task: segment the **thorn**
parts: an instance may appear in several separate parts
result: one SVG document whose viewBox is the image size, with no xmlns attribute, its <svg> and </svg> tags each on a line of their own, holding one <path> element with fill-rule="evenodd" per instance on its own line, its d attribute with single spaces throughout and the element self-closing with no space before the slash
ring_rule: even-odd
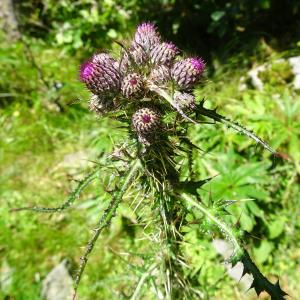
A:
<svg viewBox="0 0 300 300">
<path fill-rule="evenodd" d="M 259 296 L 262 291 L 264 291 L 264 289 L 262 287 L 258 286 L 256 280 L 254 279 L 249 289 L 248 290 L 248 291 L 253 288 L 254 288 L 257 295 Z"/>
<path fill-rule="evenodd" d="M 259 286 L 255 286 L 254 288 L 256 292 L 257 295 L 259 296 L 262 291 L 263 293 L 264 289 Z"/>
<path fill-rule="evenodd" d="M 248 272 L 244 264 L 243 265 L 243 269 L 242 273 L 241 278 L 245 276 Z"/>
<path fill-rule="evenodd" d="M 284 296 L 289 295 L 284 291 L 282 290 L 279 283 L 279 279 L 277 279 L 277 282 L 275 284 L 276 289 L 278 289 L 281 295 Z"/>
</svg>

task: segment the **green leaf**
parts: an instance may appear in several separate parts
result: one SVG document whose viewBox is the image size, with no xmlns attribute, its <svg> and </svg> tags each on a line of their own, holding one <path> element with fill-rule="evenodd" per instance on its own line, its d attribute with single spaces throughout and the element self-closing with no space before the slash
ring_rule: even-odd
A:
<svg viewBox="0 0 300 300">
<path fill-rule="evenodd" d="M 263 210 L 259 208 L 257 204 L 253 201 L 249 201 L 245 203 L 247 204 L 246 205 L 250 212 L 257 217 L 263 218 L 264 216 Z"/>
<path fill-rule="evenodd" d="M 247 214 L 244 213 L 241 215 L 240 222 L 242 229 L 248 232 L 251 232 L 255 224 L 255 222 L 252 218 L 247 215 Z"/>
<path fill-rule="evenodd" d="M 216 22 L 218 22 L 225 14 L 225 12 L 223 11 L 216 11 L 212 13 L 211 16 L 212 20 Z"/>
<path fill-rule="evenodd" d="M 257 262 L 261 264 L 265 262 L 268 258 L 274 248 L 274 244 L 273 243 L 266 240 L 262 240 L 259 246 L 254 248 L 254 255 Z"/>
<path fill-rule="evenodd" d="M 283 232 L 285 223 L 286 222 L 285 218 L 280 218 L 273 221 L 273 222 L 269 224 L 268 229 L 269 233 L 268 235 L 270 239 L 274 239 L 276 238 Z"/>
<path fill-rule="evenodd" d="M 111 28 L 111 29 L 108 30 L 107 35 L 112 39 L 116 39 L 117 38 L 117 34 L 116 30 L 115 30 Z"/>
</svg>

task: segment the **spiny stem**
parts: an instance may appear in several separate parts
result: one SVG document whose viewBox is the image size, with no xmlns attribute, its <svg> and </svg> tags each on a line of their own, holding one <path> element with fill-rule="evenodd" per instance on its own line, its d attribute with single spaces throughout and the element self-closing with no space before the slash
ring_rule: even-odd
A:
<svg viewBox="0 0 300 300">
<path fill-rule="evenodd" d="M 248 130 L 240 124 L 229 119 L 217 113 L 216 109 L 208 109 L 204 107 L 204 98 L 199 105 L 197 107 L 197 111 L 202 115 L 210 118 L 217 122 L 220 122 L 245 135 L 252 139 L 259 144 L 269 151 L 274 155 L 278 155 L 278 153 L 273 149 L 264 141 L 252 132 L 252 131 Z"/>
<path fill-rule="evenodd" d="M 155 269 L 157 267 L 157 263 L 153 263 L 155 264 L 152 264 L 147 272 L 144 272 L 140 279 L 136 288 L 130 300 L 134 300 L 139 299 L 137 298 L 144 283 L 147 278 L 147 277 L 151 276 L 151 274 Z"/>
<path fill-rule="evenodd" d="M 136 159 L 132 165 L 130 170 L 125 178 L 121 188 L 116 194 L 110 202 L 108 208 L 104 212 L 97 224 L 97 227 L 93 230 L 94 232 L 93 236 L 92 236 L 87 245 L 83 254 L 80 259 L 81 261 L 78 271 L 75 278 L 73 300 L 76 298 L 76 295 L 79 284 L 87 263 L 89 254 L 91 253 L 98 238 L 103 229 L 107 227 L 110 223 L 112 219 L 115 215 L 116 210 L 123 197 L 123 196 L 133 180 L 138 170 L 141 166 L 140 160 Z"/>
<path fill-rule="evenodd" d="M 34 206 L 32 207 L 24 207 L 11 209 L 11 211 L 15 211 L 15 212 L 27 210 L 25 211 L 32 211 L 46 213 L 50 213 L 62 211 L 70 207 L 79 196 L 83 189 L 87 186 L 97 177 L 97 173 L 99 172 L 100 167 L 96 167 L 94 171 L 89 174 L 81 181 L 79 183 L 76 188 L 70 195 L 66 202 L 61 205 L 62 206 L 51 208 Z"/>
<path fill-rule="evenodd" d="M 230 240 L 233 244 L 235 253 L 239 253 L 243 252 L 243 250 L 239 244 L 239 243 L 232 231 L 227 225 L 222 222 L 217 218 L 204 206 L 199 202 L 196 202 L 193 198 L 186 194 L 182 194 L 182 198 L 189 203 L 196 207 L 214 223 L 215 223 L 222 233 L 226 235 L 226 237 L 230 239 Z"/>
</svg>

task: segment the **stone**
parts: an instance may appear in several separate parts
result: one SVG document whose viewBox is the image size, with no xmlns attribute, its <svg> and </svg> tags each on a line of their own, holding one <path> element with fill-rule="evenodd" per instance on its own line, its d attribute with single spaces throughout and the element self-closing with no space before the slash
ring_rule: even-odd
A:
<svg viewBox="0 0 300 300">
<path fill-rule="evenodd" d="M 264 87 L 263 82 L 259 77 L 259 73 L 265 70 L 265 66 L 262 65 L 249 71 L 248 74 L 250 78 L 252 86 L 256 89 L 260 91 L 262 91 Z"/>
<path fill-rule="evenodd" d="M 293 73 L 295 77 L 293 83 L 294 88 L 295 90 L 299 90 L 300 88 L 300 56 L 295 56 L 297 57 L 290 57 L 288 60 L 291 66 L 292 70 Z"/>
<path fill-rule="evenodd" d="M 42 284 L 42 290 L 41 294 L 44 300 L 71 300 L 73 295 L 73 281 L 71 277 L 67 268 L 67 260 L 63 260 L 60 264 L 53 268 L 43 281 Z"/>
<path fill-rule="evenodd" d="M 251 286 L 252 281 L 253 283 L 253 276 L 249 274 L 245 274 L 242 278 L 243 268 L 243 263 L 239 262 L 233 267 L 231 263 L 227 263 L 226 262 L 225 267 L 227 270 L 228 275 L 235 280 L 240 283 L 244 291 L 247 291 Z M 233 250 L 233 248 L 231 244 L 225 240 L 221 239 L 214 239 L 212 243 L 214 248 L 217 252 L 219 254 L 226 260 L 228 260 L 232 254 Z"/>
</svg>

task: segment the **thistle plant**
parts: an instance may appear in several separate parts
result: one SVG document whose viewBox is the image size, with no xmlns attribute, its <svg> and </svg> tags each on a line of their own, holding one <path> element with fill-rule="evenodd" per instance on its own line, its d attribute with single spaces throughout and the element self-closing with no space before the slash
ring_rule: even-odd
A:
<svg viewBox="0 0 300 300">
<path fill-rule="evenodd" d="M 124 199 L 126 194 L 136 194 L 144 204 L 150 206 L 152 222 L 156 225 L 152 243 L 157 246 L 153 256 L 145 267 L 147 271 L 141 277 L 131 295 L 131 299 L 137 299 L 144 284 L 154 285 L 158 299 L 186 299 L 201 298 L 201 291 L 194 288 L 191 283 L 193 279 L 184 271 L 188 263 L 184 258 L 184 254 L 181 245 L 184 241 L 181 227 L 188 223 L 186 216 L 188 212 L 197 215 L 197 211 L 204 215 L 200 221 L 211 224 L 210 230 L 222 236 L 232 244 L 234 250 L 229 260 L 233 265 L 240 261 L 244 266 L 243 275 L 249 272 L 253 277 L 252 286 L 258 295 L 264 290 L 274 299 L 283 299 L 286 294 L 280 287 L 278 282 L 274 284 L 264 277 L 250 257 L 244 246 L 241 233 L 231 221 L 225 217 L 228 213 L 227 206 L 233 204 L 226 201 L 216 201 L 211 205 L 205 205 L 196 190 L 213 178 L 197 179 L 191 167 L 188 175 L 182 180 L 181 172 L 185 164 L 177 163 L 185 157 L 188 165 L 192 166 L 192 152 L 201 151 L 198 145 L 193 144 L 188 135 L 188 129 L 192 126 L 199 126 L 203 123 L 221 123 L 246 136 L 276 156 L 277 152 L 255 134 L 239 124 L 221 115 L 214 109 L 206 109 L 204 99 L 198 101 L 194 94 L 195 87 L 203 82 L 205 63 L 201 57 L 186 57 L 173 43 L 164 41 L 154 25 L 150 23 L 143 23 L 137 27 L 135 34 L 127 46 L 120 43 L 121 49 L 120 57 L 116 58 L 107 53 L 97 53 L 80 66 L 80 79 L 91 93 L 89 109 L 101 117 L 108 117 L 120 122 L 122 128 L 126 128 L 128 133 L 127 139 L 118 145 L 112 154 L 108 154 L 79 184 L 66 202 L 57 208 L 28 207 L 17 209 L 49 213 L 60 211 L 70 207 L 85 187 L 104 174 L 114 180 L 114 190 L 110 192 L 111 199 L 106 209 L 102 213 L 82 256 L 74 284 L 74 299 L 90 255 L 99 236 L 109 225 L 116 214 L 118 206 Z"/>
</svg>

